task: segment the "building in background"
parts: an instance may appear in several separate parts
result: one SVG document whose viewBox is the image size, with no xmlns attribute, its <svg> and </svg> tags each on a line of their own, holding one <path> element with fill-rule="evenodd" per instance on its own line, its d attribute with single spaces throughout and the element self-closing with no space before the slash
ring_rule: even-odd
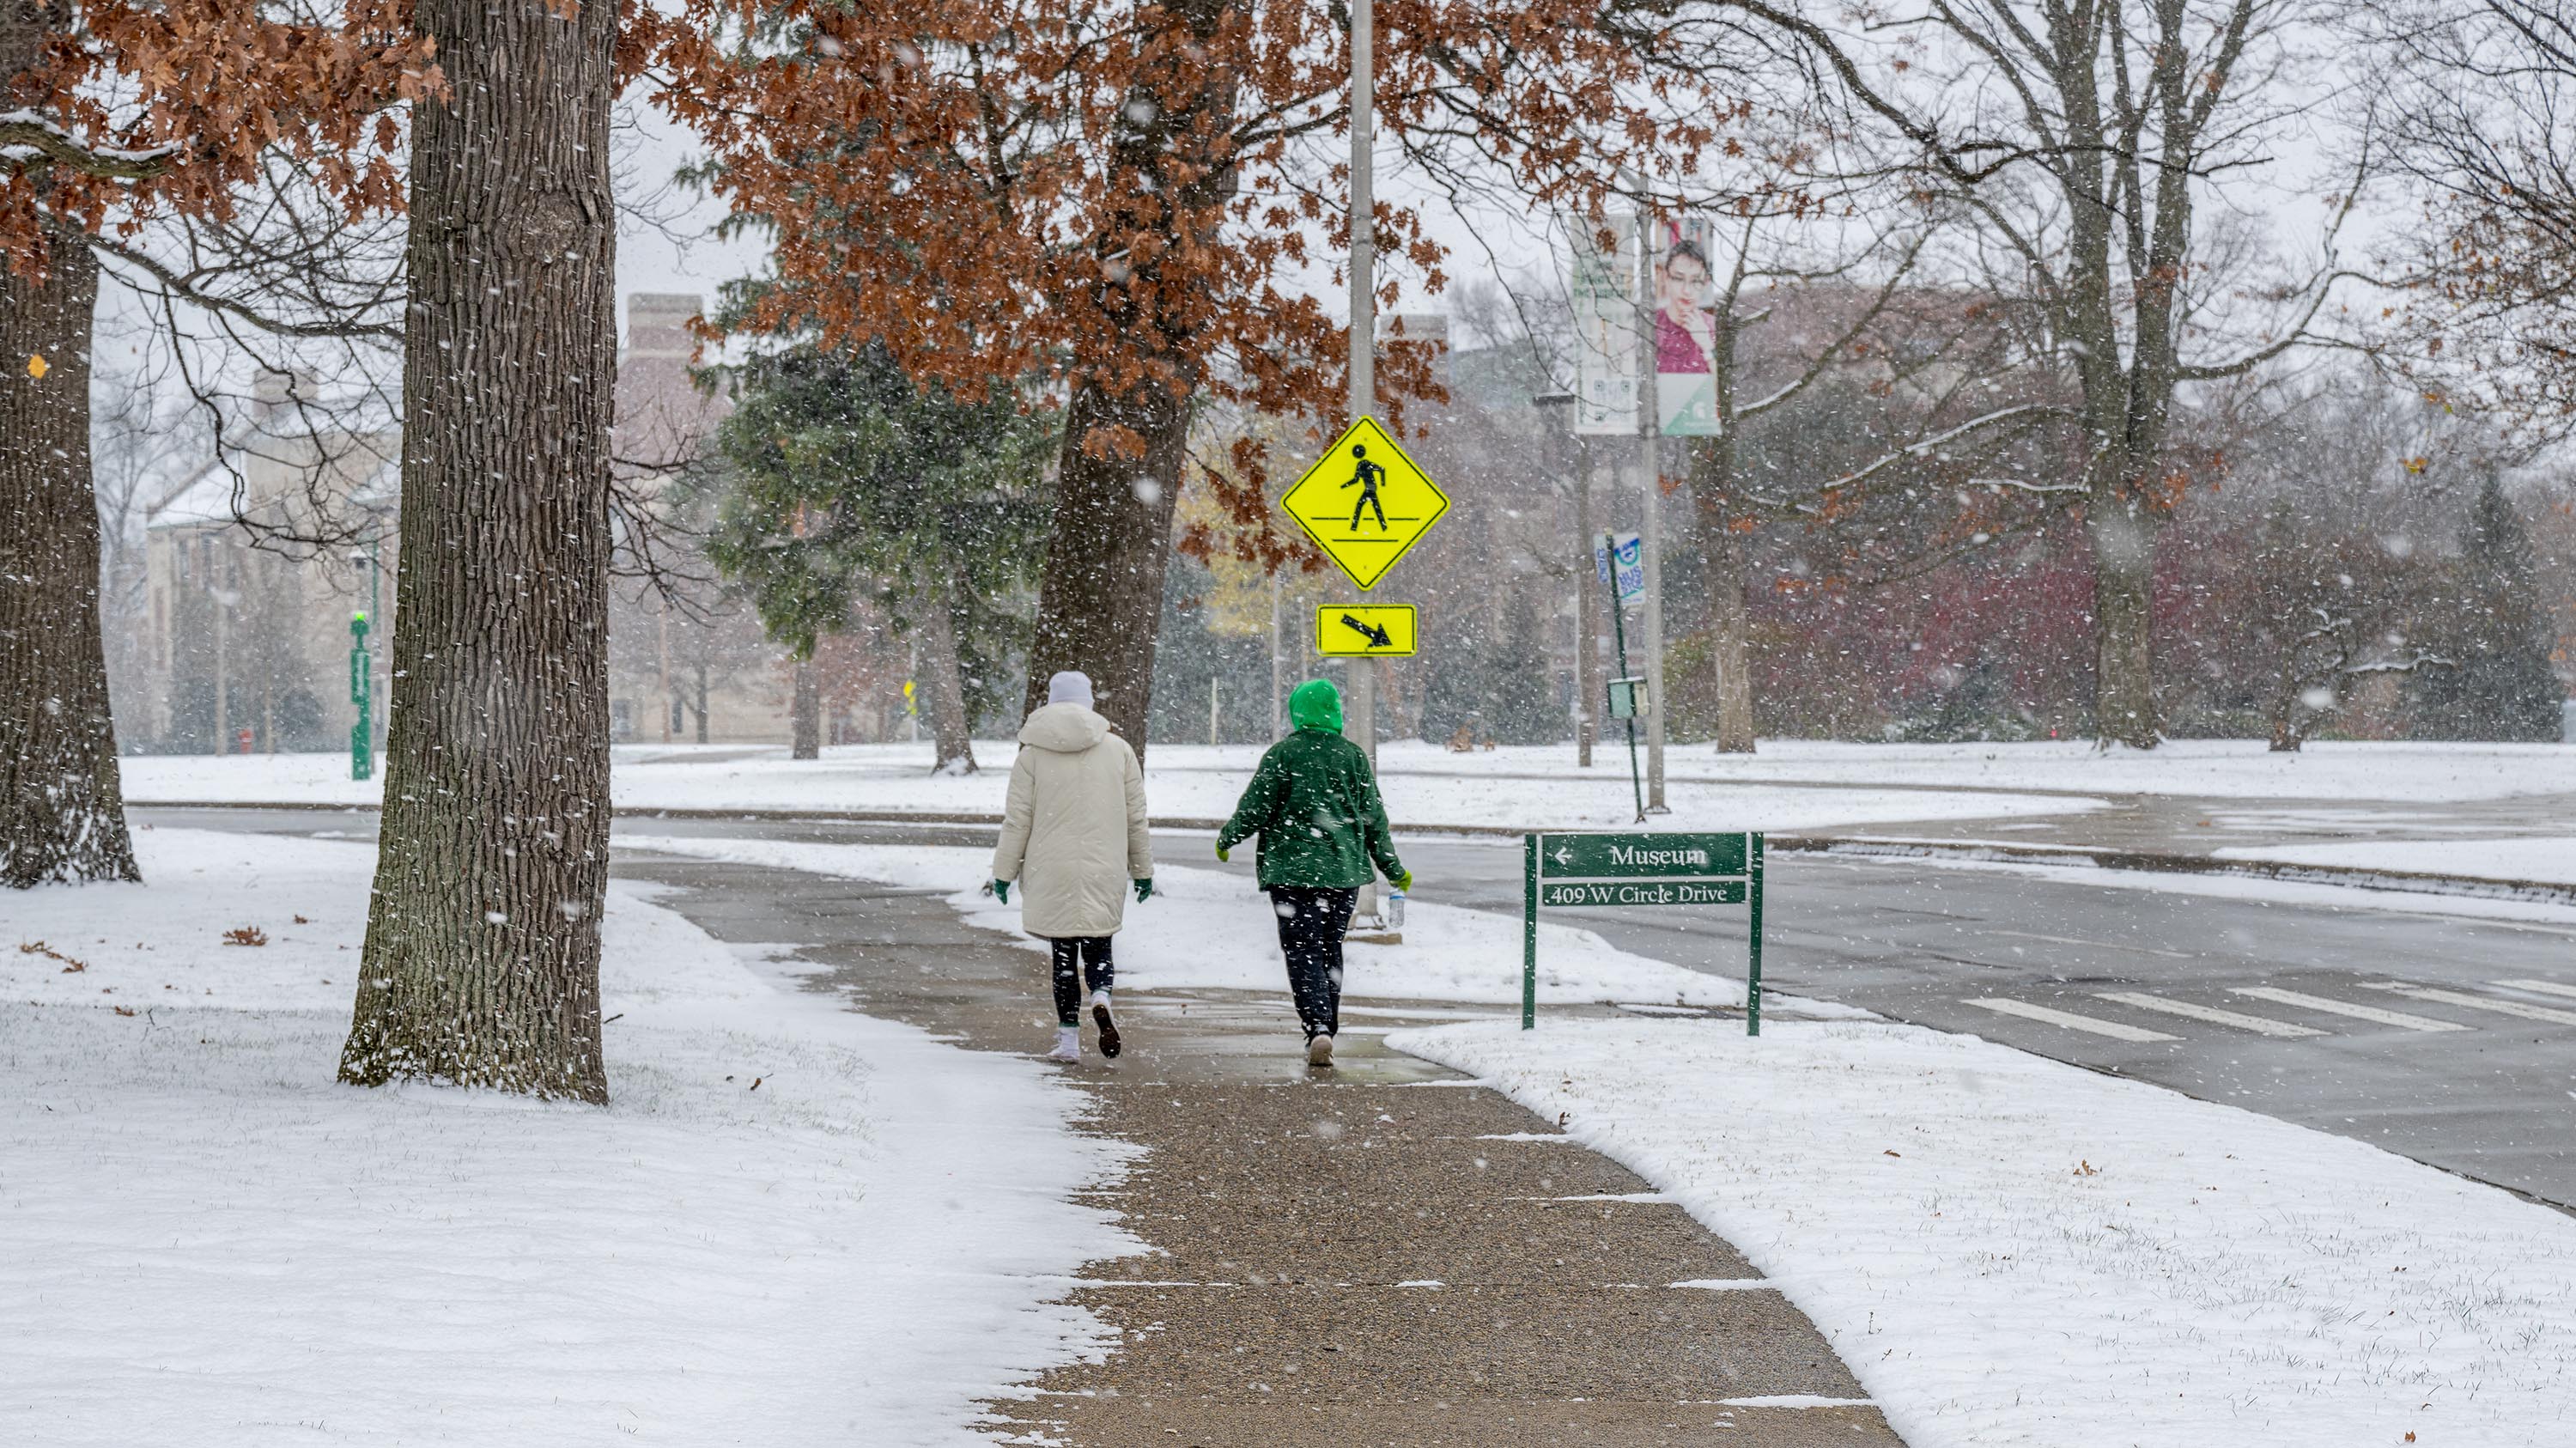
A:
<svg viewBox="0 0 2576 1448">
<path fill-rule="evenodd" d="M 315 401 L 315 379 L 271 372 L 256 380 L 247 438 L 158 508 L 144 524 L 144 581 L 135 631 L 130 696 L 116 698 L 120 742 L 136 752 L 280 752 L 347 748 L 356 716 L 351 677 L 351 619 L 381 594 L 380 614 L 372 619 L 375 698 L 382 700 L 396 556 L 392 527 L 399 496 L 399 429 L 342 424 L 327 432 L 297 431 L 298 403 Z"/>
<path fill-rule="evenodd" d="M 258 381 L 245 435 L 227 442 L 222 461 L 179 489 L 142 521 L 143 583 L 123 625 L 134 666 L 118 681 L 119 740 L 129 752 L 335 751 L 347 748 L 355 714 L 350 685 L 351 614 L 370 608 L 378 745 L 384 728 L 398 548 L 401 430 L 350 422 L 348 406 L 301 409 L 320 385 L 312 378 L 269 373 Z M 617 742 L 782 745 L 789 741 L 794 666 L 743 604 L 728 598 L 692 539 L 683 477 L 730 406 L 692 378 L 689 321 L 703 305 L 696 294 L 638 293 L 628 297 L 627 345 L 620 355 L 614 445 L 620 553 L 611 606 L 611 724 Z M 906 731 L 903 653 L 863 619 L 819 652 L 826 743 L 896 738 Z M 297 543 L 275 531 L 318 535 L 325 520 L 341 538 L 328 546 Z"/>
</svg>

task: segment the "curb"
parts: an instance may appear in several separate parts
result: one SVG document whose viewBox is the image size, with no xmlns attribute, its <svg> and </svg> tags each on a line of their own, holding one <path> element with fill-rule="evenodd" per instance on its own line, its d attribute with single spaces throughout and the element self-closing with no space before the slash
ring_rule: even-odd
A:
<svg viewBox="0 0 2576 1448">
<path fill-rule="evenodd" d="M 1858 836 L 1771 834 L 1765 842 L 1771 850 L 1862 858 L 1899 858 L 2024 865 L 2052 865 L 2145 873 L 2217 876 L 2576 907 L 2576 885 L 2549 882 L 2074 846 L 1971 844 Z M 999 827 L 1000 814 L 967 812 L 673 808 L 619 808 L 614 813 L 619 820 L 664 819 Z M 213 801 L 128 801 L 133 808 L 344 813 L 377 811 L 376 805 L 305 802 Z M 1468 824 L 1398 824 L 1407 833 L 1473 838 L 1517 839 L 1527 831 L 1516 827 Z M 1215 831 L 1225 822 L 1217 818 L 1160 817 L 1149 820 L 1152 828 Z"/>
</svg>

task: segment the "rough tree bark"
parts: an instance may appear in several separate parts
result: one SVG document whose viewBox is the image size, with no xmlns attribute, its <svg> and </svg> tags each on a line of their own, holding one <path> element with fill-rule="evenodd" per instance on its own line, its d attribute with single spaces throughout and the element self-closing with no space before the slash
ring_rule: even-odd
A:
<svg viewBox="0 0 2576 1448">
<path fill-rule="evenodd" d="M 0 263 L 0 482 L 0 883 L 12 887 L 140 878 L 125 820 L 100 621 L 101 535 L 91 475 L 89 348 L 98 277 L 97 262 L 80 239 L 57 241 L 41 277 L 15 274 Z M 0 65 L 8 65 L 17 50 L 20 26 L 0 26 Z"/>
<path fill-rule="evenodd" d="M 795 760 L 818 760 L 821 743 L 821 707 L 819 674 L 810 658 L 798 658 L 793 664 L 790 718 L 791 728 L 791 758 Z"/>
<path fill-rule="evenodd" d="M 1736 437 L 1731 423 L 1718 437 L 1701 439 L 1693 449 L 1692 491 L 1698 543 L 1709 601 L 1708 623 L 1716 707 L 1716 748 L 1723 753 L 1754 753 L 1756 748 L 1749 663 L 1750 609 L 1745 592 L 1749 565 L 1746 534 L 1735 527 L 1737 509 L 1734 491 Z"/>
<path fill-rule="evenodd" d="M 1097 709 L 1141 756 L 1145 751 L 1154 651 L 1187 427 L 1187 401 L 1157 390 L 1140 401 L 1121 402 L 1088 385 L 1076 393 L 1068 415 L 1052 533 L 1044 566 L 1025 705 L 1030 712 L 1045 703 L 1049 677 L 1061 670 L 1080 670 L 1092 678 Z M 1144 457 L 1094 456 L 1080 441 L 1092 428 L 1122 424 L 1145 441 Z"/>
<path fill-rule="evenodd" d="M 950 590 L 943 583 L 921 601 L 922 629 L 922 669 L 930 710 L 935 749 L 934 775 L 971 774 L 979 771 L 972 748 L 971 723 L 967 713 Z"/>
<path fill-rule="evenodd" d="M 2098 500 L 2087 511 L 2085 524 L 2093 555 L 2096 656 L 2096 733 L 2100 742 L 2152 750 L 2161 736 L 2153 697 L 2152 598 L 2156 522 L 2126 500 L 2115 496 Z"/>
<path fill-rule="evenodd" d="M 390 729 L 378 872 L 342 1079 L 366 1085 L 413 1077 L 596 1102 L 606 1099 L 599 1012 L 599 957 L 609 829 L 606 646 L 614 322 L 614 227 L 608 170 L 616 7 L 594 0 L 560 11 L 545 0 L 420 0 L 415 25 L 434 42 L 451 91 L 414 110 L 402 490 Z"/>
</svg>

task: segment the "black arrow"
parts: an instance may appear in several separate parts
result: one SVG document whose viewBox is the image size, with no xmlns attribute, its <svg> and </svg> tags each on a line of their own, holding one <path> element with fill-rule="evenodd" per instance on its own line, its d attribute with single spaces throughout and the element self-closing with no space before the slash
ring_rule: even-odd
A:
<svg viewBox="0 0 2576 1448">
<path fill-rule="evenodd" d="M 1384 628 L 1368 624 L 1345 612 L 1339 621 L 1359 632 L 1370 641 L 1371 648 L 1388 648 L 1392 646 L 1391 636 Z"/>
</svg>

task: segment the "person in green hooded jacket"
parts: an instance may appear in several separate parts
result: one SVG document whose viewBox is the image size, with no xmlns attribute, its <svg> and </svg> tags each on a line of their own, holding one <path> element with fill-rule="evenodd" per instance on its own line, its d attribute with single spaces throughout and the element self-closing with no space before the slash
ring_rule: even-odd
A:
<svg viewBox="0 0 2576 1448">
<path fill-rule="evenodd" d="M 1257 879 L 1273 902 L 1291 990 L 1307 1039 L 1310 1064 L 1331 1065 L 1343 971 L 1342 945 L 1359 889 L 1380 872 L 1399 889 L 1409 889 L 1412 879 L 1394 850 L 1387 817 L 1368 759 L 1359 746 L 1344 738 L 1341 698 L 1330 680 L 1314 679 L 1297 686 L 1289 700 L 1293 732 L 1268 750 L 1215 844 L 1221 862 L 1241 840 L 1258 834 Z"/>
</svg>

